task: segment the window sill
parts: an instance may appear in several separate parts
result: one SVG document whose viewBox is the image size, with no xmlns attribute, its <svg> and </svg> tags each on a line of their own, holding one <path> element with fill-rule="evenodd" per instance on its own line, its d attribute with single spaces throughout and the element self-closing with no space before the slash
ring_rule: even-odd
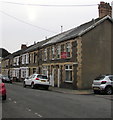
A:
<svg viewBox="0 0 113 120">
<path fill-rule="evenodd" d="M 71 81 L 65 81 L 65 83 L 74 83 Z"/>
</svg>

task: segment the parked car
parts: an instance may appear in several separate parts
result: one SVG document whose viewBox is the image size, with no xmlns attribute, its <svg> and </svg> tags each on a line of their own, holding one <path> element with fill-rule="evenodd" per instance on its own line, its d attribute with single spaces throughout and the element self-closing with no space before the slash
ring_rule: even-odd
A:
<svg viewBox="0 0 113 120">
<path fill-rule="evenodd" d="M 5 84 L 5 82 L 12 83 L 12 78 L 11 80 L 8 76 L 4 75 L 1 75 L 0 77 Z"/>
<path fill-rule="evenodd" d="M 6 100 L 6 90 L 5 85 L 0 78 L 0 95 L 2 98 L 2 100 Z"/>
<path fill-rule="evenodd" d="M 24 80 L 23 85 L 24 87 L 29 86 L 31 86 L 31 88 L 40 87 L 42 87 L 48 90 L 48 89 L 50 85 L 49 81 L 46 75 L 38 74 L 34 74 Z"/>
<path fill-rule="evenodd" d="M 96 78 L 95 79 L 93 82 L 92 86 L 94 93 L 99 93 L 100 91 L 100 93 L 104 92 L 104 93 L 109 95 L 113 93 L 113 75 L 101 75 Z"/>
</svg>

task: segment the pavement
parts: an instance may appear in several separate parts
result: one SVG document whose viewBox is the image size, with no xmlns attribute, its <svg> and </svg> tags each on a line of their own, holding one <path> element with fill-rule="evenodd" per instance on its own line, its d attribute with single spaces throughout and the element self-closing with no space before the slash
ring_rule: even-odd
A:
<svg viewBox="0 0 113 120">
<path fill-rule="evenodd" d="M 72 94 L 83 95 L 88 95 L 93 94 L 93 90 L 89 89 L 90 90 L 76 90 L 63 88 L 54 87 L 50 86 L 49 89 L 51 91 L 62 93 L 68 94 Z M 14 82 L 11 84 L 15 84 L 18 85 L 23 86 L 23 82 Z"/>
</svg>

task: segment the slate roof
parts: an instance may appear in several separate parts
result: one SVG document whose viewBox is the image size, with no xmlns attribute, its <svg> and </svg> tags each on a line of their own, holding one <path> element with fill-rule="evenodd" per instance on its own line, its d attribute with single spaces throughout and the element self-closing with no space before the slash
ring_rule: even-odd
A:
<svg viewBox="0 0 113 120">
<path fill-rule="evenodd" d="M 5 57 L 9 55 L 10 54 L 6 49 L 2 48 L 0 48 L 0 57 L 4 58 Z"/>
<path fill-rule="evenodd" d="M 20 50 L 18 51 L 13 53 L 12 55 L 15 56 L 22 54 L 24 54 L 28 52 L 31 52 L 44 47 L 54 44 L 65 41 L 70 39 L 74 39 L 78 37 L 83 35 L 95 27 L 99 24 L 103 22 L 103 21 L 107 19 L 111 21 L 113 24 L 113 20 L 110 16 L 106 16 L 102 18 L 93 19 L 90 21 L 77 27 L 73 28 L 69 30 L 56 35 L 49 38 L 45 40 L 38 42 L 35 44 L 28 47 L 26 48 L 28 49 Z"/>
<path fill-rule="evenodd" d="M 35 45 L 31 45 L 29 48 L 24 51 L 24 53 L 30 52 L 36 50 L 40 48 L 46 47 L 46 46 L 54 44 L 67 40 L 76 38 L 80 36 L 81 36 L 89 31 L 99 24 L 103 22 L 104 20 L 108 19 L 112 22 L 113 22 L 112 18 L 110 16 L 106 16 L 102 18 L 93 19 L 90 21 L 77 27 L 71 29 L 62 33 L 58 34 L 47 39 L 37 43 Z"/>
<path fill-rule="evenodd" d="M 28 48 L 24 48 L 26 49 L 19 50 L 7 56 L 2 60 L 4 60 L 18 56 L 20 56 L 22 53 L 23 52 Z"/>
<path fill-rule="evenodd" d="M 81 36 L 89 31 L 99 24 L 103 22 L 104 20 L 109 19 L 113 24 L 113 21 L 111 17 L 110 16 L 106 16 L 102 18 L 93 19 L 90 21 L 86 23 L 72 29 L 62 33 L 58 35 L 57 35 L 50 40 L 41 46 L 43 46 L 53 44 L 67 40 L 76 38 L 80 36 Z"/>
<path fill-rule="evenodd" d="M 47 39 L 42 41 L 36 43 L 36 44 L 29 46 L 23 53 L 23 54 L 29 52 L 35 51 L 36 50 L 50 39 Z"/>
</svg>

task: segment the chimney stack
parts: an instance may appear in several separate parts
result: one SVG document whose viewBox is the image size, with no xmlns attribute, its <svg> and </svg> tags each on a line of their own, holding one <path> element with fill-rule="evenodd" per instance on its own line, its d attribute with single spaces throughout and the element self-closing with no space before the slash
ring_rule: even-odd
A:
<svg viewBox="0 0 113 120">
<path fill-rule="evenodd" d="M 22 44 L 21 46 L 21 50 L 25 49 L 26 48 L 27 48 L 26 44 Z"/>
<path fill-rule="evenodd" d="M 107 15 L 112 16 L 112 8 L 109 3 L 104 3 L 106 2 L 101 1 L 98 7 L 99 13 L 99 18 L 101 18 Z"/>
</svg>

